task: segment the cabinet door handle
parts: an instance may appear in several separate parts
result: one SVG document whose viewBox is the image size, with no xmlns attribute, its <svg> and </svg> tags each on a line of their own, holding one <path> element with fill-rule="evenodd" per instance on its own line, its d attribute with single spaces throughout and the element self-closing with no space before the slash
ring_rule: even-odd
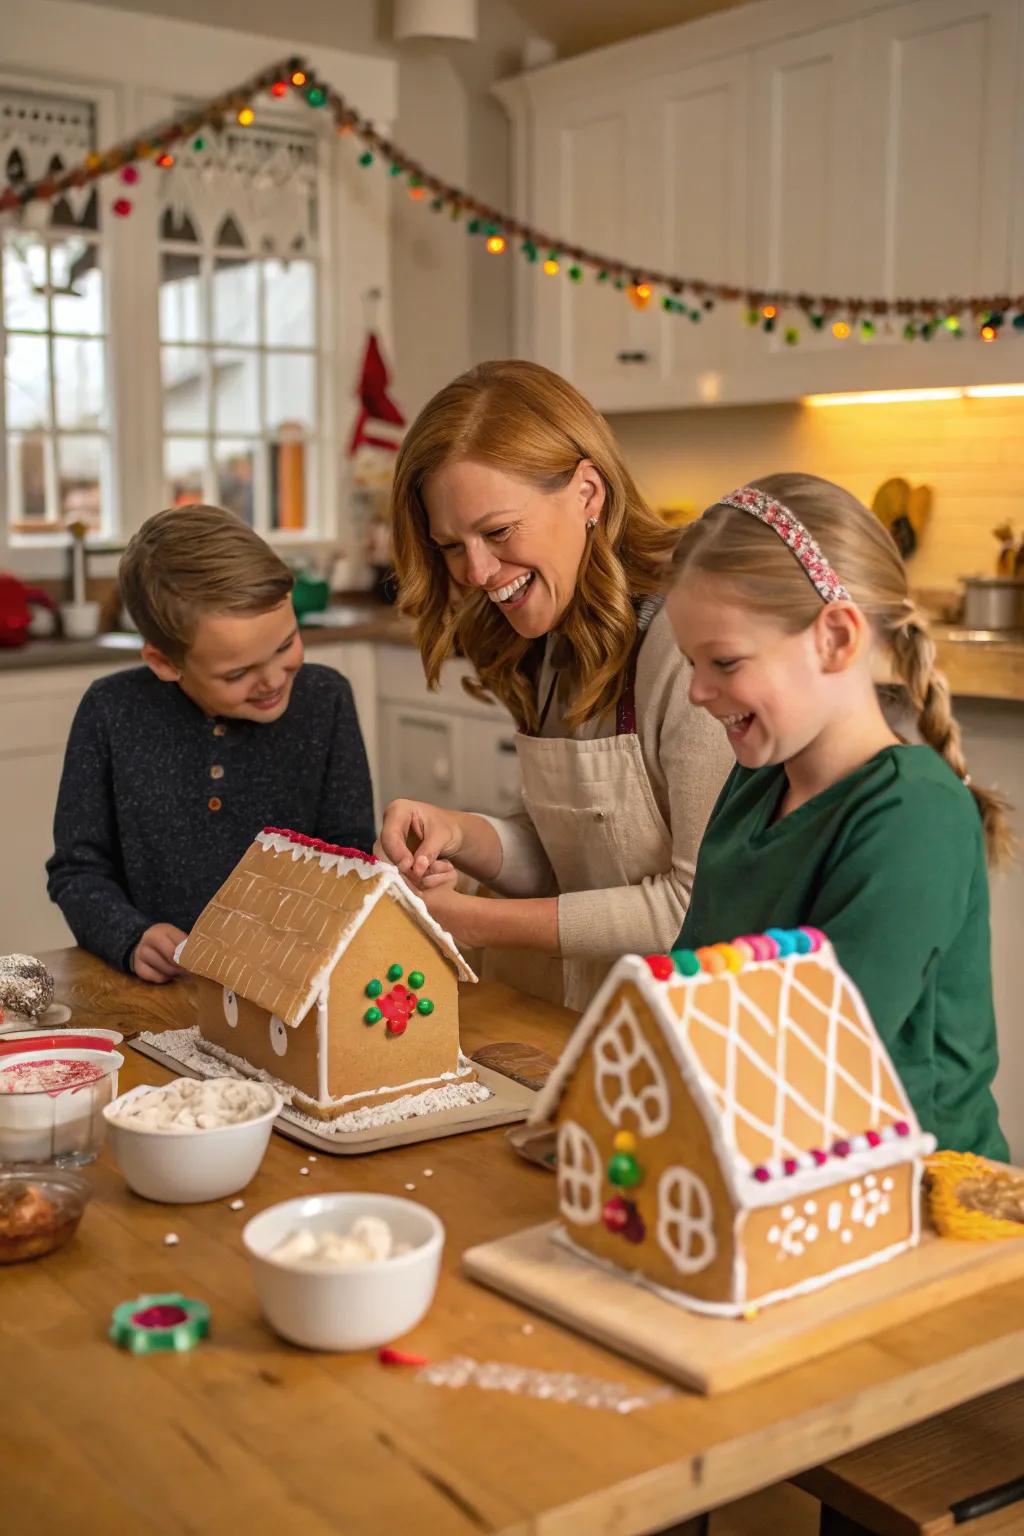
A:
<svg viewBox="0 0 1024 1536">
<path fill-rule="evenodd" d="M 441 788 L 449 788 L 451 784 L 451 765 L 449 759 L 439 758 L 434 761 L 433 774 L 436 784 Z"/>
<path fill-rule="evenodd" d="M 621 351 L 616 354 L 617 361 L 621 363 L 632 364 L 640 364 L 648 362 L 650 356 L 647 351 L 640 350 L 636 351 Z"/>
</svg>

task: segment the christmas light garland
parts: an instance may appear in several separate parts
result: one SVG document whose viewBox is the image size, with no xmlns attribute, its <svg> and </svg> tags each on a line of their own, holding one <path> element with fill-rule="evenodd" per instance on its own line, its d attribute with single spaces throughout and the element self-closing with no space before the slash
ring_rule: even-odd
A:
<svg viewBox="0 0 1024 1536">
<path fill-rule="evenodd" d="M 657 302 L 663 310 L 698 322 L 719 303 L 741 305 L 746 322 L 770 334 L 778 331 L 788 346 L 800 342 L 799 318 L 819 333 L 827 327 L 838 340 L 898 334 L 906 341 L 943 334 L 957 339 L 972 333 L 986 343 L 996 342 L 1005 326 L 1024 334 L 1024 294 L 975 297 L 885 299 L 754 289 L 640 268 L 552 236 L 478 200 L 464 190 L 437 177 L 385 138 L 300 58 L 292 58 L 272 66 L 231 91 L 101 153 L 91 153 L 74 168 L 0 191 L 0 215 L 118 172 L 126 188 L 138 182 L 138 162 L 150 160 L 161 170 L 175 165 L 174 147 L 189 139 L 195 152 L 204 149 L 203 130 L 219 131 L 230 118 L 244 129 L 255 122 L 253 100 L 266 93 L 275 98 L 299 95 L 310 108 L 329 111 L 339 134 L 352 137 L 361 147 L 357 163 L 367 169 L 382 161 L 393 179 L 404 178 L 410 198 L 457 219 L 465 215 L 468 235 L 481 238 L 489 254 L 500 256 L 518 242 L 520 254 L 549 277 L 563 276 L 579 285 L 589 268 L 598 282 L 623 293 L 639 311 Z M 111 205 L 116 216 L 127 217 L 134 207 L 129 196 L 121 194 Z"/>
</svg>

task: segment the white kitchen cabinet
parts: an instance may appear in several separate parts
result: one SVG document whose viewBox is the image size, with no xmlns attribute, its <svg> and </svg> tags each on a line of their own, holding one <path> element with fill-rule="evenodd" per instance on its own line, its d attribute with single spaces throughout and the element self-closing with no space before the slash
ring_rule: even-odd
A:
<svg viewBox="0 0 1024 1536">
<path fill-rule="evenodd" d="M 377 649 L 380 738 L 380 809 L 395 798 L 420 799 L 455 809 L 479 811 L 486 814 L 508 815 L 519 808 L 519 781 L 514 724 L 505 710 L 470 697 L 460 684 L 472 670 L 466 662 L 453 660 L 445 664 L 438 692 L 428 693 L 418 653 L 410 647 L 381 645 Z"/>
<path fill-rule="evenodd" d="M 58 908 L 51 903 L 46 892 L 45 864 L 53 850 L 53 817 L 68 735 L 77 705 L 88 686 L 110 668 L 69 667 L 0 673 L 0 799 L 4 820 L 3 880 L 0 884 L 0 953 L 33 952 L 74 942 Z"/>
<path fill-rule="evenodd" d="M 784 289 L 845 297 L 1016 295 L 1024 289 L 1024 62 L 1024 0 L 831 0 L 827 9 L 799 0 L 765 0 L 584 55 L 501 84 L 496 90 L 514 120 L 516 211 L 554 234 L 656 270 L 733 284 L 745 292 Z M 744 324 L 744 305 L 722 304 L 697 324 L 659 310 L 660 292 L 643 316 L 588 270 L 579 285 L 525 271 L 516 281 L 518 350 L 564 373 L 603 410 L 621 410 L 792 398 L 820 391 L 1017 381 L 1024 370 L 1024 340 L 1009 330 L 991 346 L 971 334 L 905 342 L 900 321 L 840 340 L 796 311 L 780 313 L 773 334 Z M 789 326 L 799 329 L 798 345 L 785 341 Z"/>
<path fill-rule="evenodd" d="M 380 810 L 380 792 L 378 774 L 378 718 L 377 703 L 376 646 L 370 641 L 348 641 L 307 647 L 306 656 L 307 661 L 329 666 L 343 674 L 351 685 L 367 755 L 374 792 L 375 808 Z"/>
</svg>

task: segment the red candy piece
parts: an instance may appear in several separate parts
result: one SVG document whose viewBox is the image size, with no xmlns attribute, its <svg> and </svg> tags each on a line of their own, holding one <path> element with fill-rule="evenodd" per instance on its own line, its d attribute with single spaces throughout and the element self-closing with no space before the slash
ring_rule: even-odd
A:
<svg viewBox="0 0 1024 1536">
<path fill-rule="evenodd" d="M 874 1148 L 880 1145 L 881 1141 L 881 1136 L 876 1130 L 868 1130 L 865 1134 L 868 1143 L 870 1147 Z"/>
<path fill-rule="evenodd" d="M 788 1156 L 784 1161 L 783 1167 L 786 1175 L 794 1175 L 798 1170 L 798 1163 L 796 1159 Z"/>
<path fill-rule="evenodd" d="M 429 1363 L 428 1357 L 423 1356 L 403 1351 L 390 1347 L 381 1347 L 378 1352 L 378 1359 L 380 1363 L 387 1365 L 423 1366 Z"/>
<path fill-rule="evenodd" d="M 663 954 L 652 954 L 644 956 L 644 958 L 655 979 L 662 981 L 669 979 L 673 974 L 675 969 L 674 963 L 669 955 Z"/>
<path fill-rule="evenodd" d="M 765 1183 L 769 1181 L 771 1176 L 767 1167 L 760 1165 L 753 1170 L 753 1176 L 759 1183 Z"/>
<path fill-rule="evenodd" d="M 604 1205 L 602 1213 L 602 1219 L 607 1229 L 612 1232 L 623 1232 L 628 1224 L 630 1215 L 629 1204 L 620 1196 L 615 1196 Z"/>
<path fill-rule="evenodd" d="M 901 1120 L 894 1123 L 893 1128 L 898 1137 L 907 1137 L 910 1133 L 910 1126 L 906 1121 Z"/>
<path fill-rule="evenodd" d="M 819 1149 L 812 1149 L 810 1154 L 817 1166 L 823 1166 L 827 1160 L 827 1154 L 823 1151 Z"/>
<path fill-rule="evenodd" d="M 841 1158 L 847 1157 L 851 1150 L 850 1143 L 846 1140 L 836 1140 L 831 1151 L 837 1156 Z"/>
<path fill-rule="evenodd" d="M 166 1329 L 187 1321 L 189 1315 L 181 1306 L 166 1304 L 157 1304 L 134 1313 L 130 1321 L 137 1326 L 147 1329 Z"/>
<path fill-rule="evenodd" d="M 379 1005 L 387 1023 L 388 1034 L 397 1035 L 403 1034 L 410 1019 L 416 1008 L 417 996 L 401 983 L 396 983 L 385 997 L 380 999 Z"/>
<path fill-rule="evenodd" d="M 309 847 L 321 852 L 357 860 L 369 864 L 377 864 L 377 858 L 358 849 L 334 844 L 284 828 L 267 826 L 262 829 L 264 834 L 283 837 L 299 846 Z"/>
<path fill-rule="evenodd" d="M 636 1244 L 642 1243 L 646 1235 L 646 1227 L 635 1204 L 629 1201 L 625 1202 L 627 1210 L 627 1219 L 623 1228 L 622 1233 L 626 1240 Z"/>
</svg>

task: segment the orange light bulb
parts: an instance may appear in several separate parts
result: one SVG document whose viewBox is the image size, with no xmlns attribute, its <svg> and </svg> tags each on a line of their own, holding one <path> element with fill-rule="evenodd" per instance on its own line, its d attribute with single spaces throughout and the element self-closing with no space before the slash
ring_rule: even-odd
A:
<svg viewBox="0 0 1024 1536">
<path fill-rule="evenodd" d="M 237 120 L 240 126 L 249 126 L 254 122 L 255 114 L 253 110 L 249 107 L 244 107 L 237 113 Z"/>
<path fill-rule="evenodd" d="M 997 330 L 992 325 L 984 325 L 981 329 L 980 334 L 981 338 L 984 342 L 991 343 L 997 338 Z"/>
<path fill-rule="evenodd" d="M 307 76 L 305 72 L 301 70 L 295 70 L 291 76 L 291 82 L 293 86 L 300 87 L 305 84 L 307 80 Z"/>
<path fill-rule="evenodd" d="M 489 253 L 496 255 L 502 254 L 506 248 L 506 241 L 504 237 L 500 235 L 491 235 L 486 242 L 486 248 Z"/>
<path fill-rule="evenodd" d="M 769 303 L 763 306 L 761 312 L 763 317 L 767 319 L 774 319 L 777 315 L 777 309 L 775 305 Z"/>
<path fill-rule="evenodd" d="M 543 270 L 546 275 L 552 276 L 557 275 L 560 269 L 558 261 L 552 258 L 548 258 L 543 264 Z"/>
<path fill-rule="evenodd" d="M 844 340 L 848 338 L 850 334 L 850 326 L 844 321 L 837 321 L 832 327 L 833 335 L 838 339 Z"/>
</svg>

